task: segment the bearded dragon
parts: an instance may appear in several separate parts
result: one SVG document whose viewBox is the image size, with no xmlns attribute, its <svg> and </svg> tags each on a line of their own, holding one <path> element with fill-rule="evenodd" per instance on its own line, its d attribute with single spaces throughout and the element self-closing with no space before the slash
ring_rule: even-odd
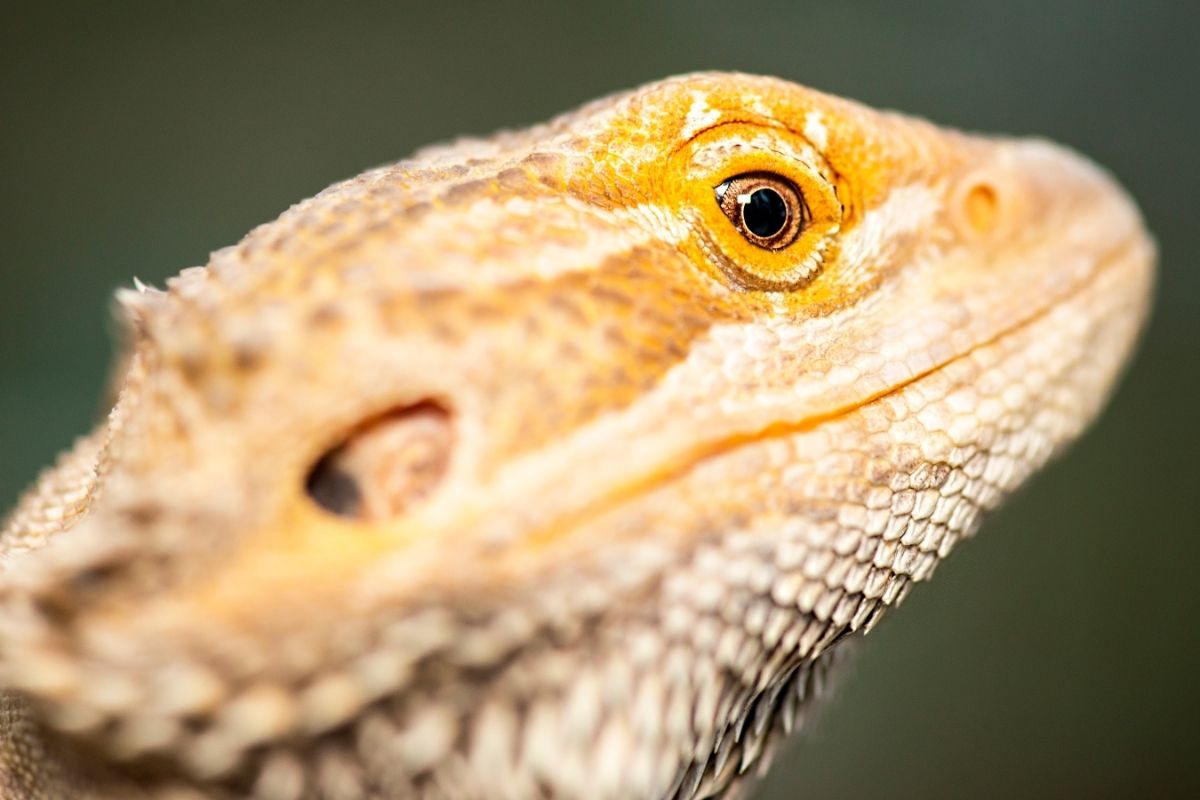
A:
<svg viewBox="0 0 1200 800">
<path fill-rule="evenodd" d="M 767 77 L 696 73 L 613 96 L 531 129 L 437 146 L 330 187 L 166 284 L 118 292 L 125 344 L 112 411 L 24 495 L 0 535 L 0 783 L 4 797 L 29 799 L 700 798 L 742 793 L 785 734 L 799 728 L 844 640 L 870 629 L 1007 495 L 1096 417 L 1128 356 L 1147 310 L 1156 251 L 1135 206 L 1109 175 L 1076 153 L 1041 140 L 969 136 Z"/>
</svg>

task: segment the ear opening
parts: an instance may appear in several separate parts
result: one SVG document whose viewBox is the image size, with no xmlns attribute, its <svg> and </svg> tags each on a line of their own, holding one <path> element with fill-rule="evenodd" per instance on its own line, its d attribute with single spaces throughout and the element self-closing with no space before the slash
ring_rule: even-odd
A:
<svg viewBox="0 0 1200 800">
<path fill-rule="evenodd" d="M 326 511 L 339 517 L 368 521 L 381 521 L 401 516 L 434 492 L 444 476 L 450 460 L 453 443 L 452 415 L 446 407 L 433 400 L 424 400 L 371 418 L 356 426 L 344 439 L 321 456 L 310 471 L 306 480 L 306 492 L 313 502 Z"/>
</svg>

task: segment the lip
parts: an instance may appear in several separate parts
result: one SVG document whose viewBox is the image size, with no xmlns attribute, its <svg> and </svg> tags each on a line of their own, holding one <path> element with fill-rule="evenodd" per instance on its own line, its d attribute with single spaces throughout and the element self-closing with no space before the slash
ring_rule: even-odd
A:
<svg viewBox="0 0 1200 800">
<path fill-rule="evenodd" d="M 714 439 L 674 454 L 567 513 L 523 538 L 531 544 L 544 544 L 555 540 L 643 495 L 682 477 L 706 461 L 727 455 L 744 446 L 812 431 L 847 417 L 883 399 L 900 393 L 985 349 L 1027 333 L 1059 308 L 1083 302 L 1102 281 L 1125 263 L 1129 268 L 1116 286 L 1103 288 L 1127 293 L 1133 298 L 1138 323 L 1125 345 L 1130 346 L 1144 320 L 1153 281 L 1154 243 L 1148 236 L 1142 233 L 1124 241 L 1097 259 L 1092 270 L 1050 301 L 1033 307 L 1029 313 L 966 349 L 882 390 L 845 405 L 797 420 L 776 422 L 754 431 Z"/>
<path fill-rule="evenodd" d="M 777 435 L 811 429 L 824 422 L 843 417 L 885 397 L 896 394 L 928 377 L 941 371 L 951 364 L 968 358 L 982 349 L 1000 342 L 1026 330 L 1048 316 L 1056 307 L 1076 301 L 1098 283 L 1102 275 L 1114 269 L 1113 265 L 1128 257 L 1136 256 L 1135 251 L 1145 240 L 1132 240 L 1119 245 L 1098 258 L 1092 271 L 1051 302 L 1037 306 L 1026 315 L 951 357 L 941 360 L 930 367 L 916 373 L 886 389 L 835 410 L 794 423 L 779 423 L 782 429 Z M 1142 266 L 1140 270 L 1148 275 L 1152 272 L 1148 267 L 1153 258 L 1148 253 L 1146 258 L 1139 259 Z M 769 436 L 748 437 L 755 440 Z"/>
</svg>

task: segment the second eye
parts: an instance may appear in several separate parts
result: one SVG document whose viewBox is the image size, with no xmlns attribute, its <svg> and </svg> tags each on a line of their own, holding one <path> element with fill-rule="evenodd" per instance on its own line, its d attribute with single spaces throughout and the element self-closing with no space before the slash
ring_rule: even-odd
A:
<svg viewBox="0 0 1200 800">
<path fill-rule="evenodd" d="M 771 173 L 749 173 L 731 178 L 715 187 L 716 198 L 724 214 L 743 236 L 753 244 L 768 250 L 780 250 L 787 247 L 798 237 L 808 217 L 808 212 L 800 192 L 790 181 Z"/>
</svg>

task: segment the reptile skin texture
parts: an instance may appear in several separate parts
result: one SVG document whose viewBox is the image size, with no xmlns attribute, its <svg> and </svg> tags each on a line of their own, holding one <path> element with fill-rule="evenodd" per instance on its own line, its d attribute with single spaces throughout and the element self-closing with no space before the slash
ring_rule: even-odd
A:
<svg viewBox="0 0 1200 800">
<path fill-rule="evenodd" d="M 688 798 L 744 796 L 785 735 L 799 728 L 849 640 L 868 630 L 1037 468 L 1080 433 L 1104 405 L 1147 314 L 1156 250 L 1134 205 L 1107 172 L 1048 141 L 964 135 L 770 78 L 697 73 L 597 101 L 541 126 L 433 147 L 328 188 L 159 288 L 140 286 L 117 293 L 125 344 L 113 410 L 24 495 L 0 534 L 0 791 L 20 800 L 339 800 L 409 798 Z M 771 234 L 781 207 L 791 228 Z"/>
</svg>

